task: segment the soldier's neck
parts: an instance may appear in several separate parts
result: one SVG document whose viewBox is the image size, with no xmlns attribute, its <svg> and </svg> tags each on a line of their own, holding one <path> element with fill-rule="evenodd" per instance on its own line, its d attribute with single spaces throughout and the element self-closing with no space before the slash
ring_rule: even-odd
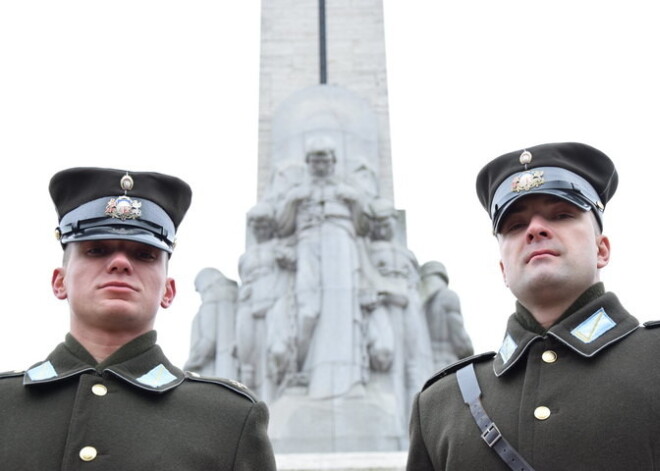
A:
<svg viewBox="0 0 660 471">
<path fill-rule="evenodd" d="M 543 329 L 547 330 L 551 327 L 561 318 L 567 307 L 573 303 L 571 302 L 550 306 L 541 306 L 533 307 L 529 309 L 534 318 Z"/>
<path fill-rule="evenodd" d="M 572 314 L 588 303 L 601 296 L 606 292 L 602 282 L 597 282 L 578 295 L 575 299 L 569 298 L 563 303 L 547 303 L 549 305 L 529 303 L 529 304 L 518 301 L 517 313 L 522 321 L 526 317 L 523 315 L 525 310 L 541 327 L 543 331 L 547 331 L 551 327 Z"/>
<path fill-rule="evenodd" d="M 70 333 L 90 354 L 98 363 L 102 362 L 124 345 L 151 329 L 142 332 L 110 332 L 99 330 L 80 329 L 72 324 Z"/>
</svg>

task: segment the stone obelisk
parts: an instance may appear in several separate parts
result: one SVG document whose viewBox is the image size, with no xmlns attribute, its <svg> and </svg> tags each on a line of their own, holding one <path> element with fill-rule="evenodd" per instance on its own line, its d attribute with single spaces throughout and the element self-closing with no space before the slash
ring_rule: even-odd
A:
<svg viewBox="0 0 660 471">
<path fill-rule="evenodd" d="M 389 135 L 389 118 L 382 0 L 263 0 L 262 5 L 259 130 L 259 168 L 258 199 L 281 199 L 284 195 L 273 188 L 290 185 L 290 171 L 282 170 L 288 160 L 306 154 L 309 139 L 320 134 L 331 140 L 340 180 L 360 174 L 363 190 L 393 203 L 392 168 Z M 384 399 L 348 389 L 353 377 L 361 376 L 359 371 L 346 368 L 328 379 L 320 367 L 310 369 L 320 377 L 316 388 L 314 377 L 304 380 L 312 383 L 298 397 L 292 387 L 272 405 L 271 439 L 278 451 L 334 451 L 399 449 L 405 446 L 405 436 L 401 432 L 405 416 L 386 410 L 390 396 Z M 320 287 L 320 295 L 323 299 L 318 321 L 309 334 L 319 336 L 324 330 L 335 332 L 322 350 L 332 349 L 332 338 L 351 337 L 350 319 L 337 322 L 335 327 L 323 323 L 323 318 L 345 312 L 360 311 L 356 284 L 348 282 L 336 292 L 356 294 L 332 296 L 339 301 L 328 302 L 332 288 Z M 321 260 L 337 257 L 349 244 L 335 243 L 335 237 L 326 233 L 320 238 Z M 332 270 L 350 276 L 350 264 L 360 264 L 349 256 L 336 262 L 343 267 Z M 347 351 L 346 355 L 338 355 L 334 362 L 350 361 L 352 347 L 339 340 L 337 348 Z M 314 253 L 298 249 L 298 278 L 306 263 L 301 259 Z M 308 302 L 297 295 L 297 310 L 302 311 Z M 311 271 L 315 283 L 323 285 L 319 278 L 335 276 L 327 272 L 315 277 Z M 313 397 L 330 396 L 321 402 Z"/>
<path fill-rule="evenodd" d="M 393 190 L 384 28 L 383 7 L 382 0 L 262 0 L 259 122 L 259 155 L 258 200 L 262 197 L 271 178 L 273 167 L 273 121 L 274 113 L 285 100 L 296 92 L 315 85 L 324 84 L 341 87 L 364 99 L 376 114 L 378 137 L 377 173 L 381 196 L 393 201 Z"/>
</svg>

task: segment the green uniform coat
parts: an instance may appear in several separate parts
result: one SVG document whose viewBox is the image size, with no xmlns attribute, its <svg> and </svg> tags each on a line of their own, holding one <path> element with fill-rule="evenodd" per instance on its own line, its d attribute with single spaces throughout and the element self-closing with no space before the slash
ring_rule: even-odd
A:
<svg viewBox="0 0 660 471">
<path fill-rule="evenodd" d="M 577 301 L 573 310 L 545 333 L 522 306 L 509 319 L 504 344 L 497 355 L 482 355 L 472 359 L 481 389 L 483 407 L 508 441 L 536 471 L 634 470 L 639 471 L 660 469 L 660 330 L 651 322 L 642 327 L 622 306 L 613 293 L 605 294 L 601 284 L 597 284 Z M 455 373 L 457 365 L 439 373 L 429 381 L 414 403 L 410 426 L 411 442 L 408 463 L 409 471 L 509 470 L 496 453 L 486 445 L 460 393 Z M 540 405 L 546 407 L 550 415 L 544 419 L 536 418 L 535 412 Z"/>
<path fill-rule="evenodd" d="M 126 471 L 246 470 L 275 471 L 274 455 L 266 433 L 268 418 L 267 408 L 239 384 L 224 380 L 197 378 L 174 367 L 155 343 L 156 333 L 150 332 L 125 345 L 100 365 L 71 335 L 50 354 L 47 360 L 24 372 L 0 375 L 0 468 L 8 470 L 62 471 L 89 470 Z"/>
</svg>

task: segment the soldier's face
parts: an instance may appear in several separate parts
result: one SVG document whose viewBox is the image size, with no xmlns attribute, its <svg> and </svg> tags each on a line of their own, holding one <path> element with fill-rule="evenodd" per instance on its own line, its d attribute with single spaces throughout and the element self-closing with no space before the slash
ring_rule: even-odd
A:
<svg viewBox="0 0 660 471">
<path fill-rule="evenodd" d="M 500 264 L 505 282 L 517 299 L 525 305 L 526 300 L 537 302 L 543 299 L 552 300 L 566 296 L 577 297 L 590 286 L 599 280 L 599 269 L 607 265 L 610 251 L 608 239 L 599 233 L 598 225 L 593 214 L 557 197 L 546 195 L 530 195 L 517 201 L 508 212 L 501 224 L 498 236 L 501 258 Z"/>
<path fill-rule="evenodd" d="M 129 332 L 137 334 L 151 330 L 159 307 L 169 307 L 176 293 L 174 281 L 167 277 L 167 254 L 159 249 L 136 242 L 116 240 L 102 240 L 70 243 L 64 266 L 54 271 L 52 283 L 54 294 L 60 299 L 68 299 L 70 307 L 72 333 L 95 329 L 107 332 Z"/>
</svg>

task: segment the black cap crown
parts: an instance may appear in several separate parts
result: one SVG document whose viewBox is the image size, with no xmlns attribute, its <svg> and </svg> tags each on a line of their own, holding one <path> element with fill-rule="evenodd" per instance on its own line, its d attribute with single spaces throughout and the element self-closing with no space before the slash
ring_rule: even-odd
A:
<svg viewBox="0 0 660 471">
<path fill-rule="evenodd" d="M 588 145 L 579 143 L 552 143 L 535 146 L 505 154 L 489 162 L 478 174 L 476 185 L 479 200 L 492 219 L 494 232 L 497 232 L 503 217 L 515 200 L 530 194 L 551 194 L 566 200 L 585 210 L 593 210 L 602 228 L 602 216 L 605 206 L 616 190 L 618 183 L 618 175 L 613 163 L 604 153 Z"/>
<path fill-rule="evenodd" d="M 175 177 L 153 172 L 132 172 L 114 169 L 85 167 L 63 170 L 54 175 L 50 181 L 49 190 L 57 211 L 59 223 L 57 231 L 61 244 L 87 240 L 120 239 L 146 243 L 171 253 L 173 249 L 176 231 L 190 205 L 192 193 L 188 184 Z"/>
</svg>

